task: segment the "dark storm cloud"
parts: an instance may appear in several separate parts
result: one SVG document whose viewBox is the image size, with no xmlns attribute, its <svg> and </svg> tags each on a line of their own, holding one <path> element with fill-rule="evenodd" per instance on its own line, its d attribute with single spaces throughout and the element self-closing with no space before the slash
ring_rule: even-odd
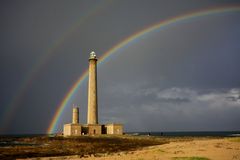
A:
<svg viewBox="0 0 240 160">
<path fill-rule="evenodd" d="M 218 130 L 221 128 L 227 130 L 236 130 L 238 126 L 237 122 L 239 119 L 236 114 L 240 112 L 240 101 L 230 101 L 225 98 L 231 96 L 238 97 L 240 93 L 240 89 L 234 89 L 222 91 L 213 90 L 206 92 L 203 94 L 197 90 L 186 88 L 170 88 L 162 90 L 155 90 L 154 94 L 151 94 L 152 97 L 160 97 L 163 99 L 173 99 L 173 101 L 157 101 L 152 98 L 152 101 L 146 101 L 144 102 L 140 99 L 146 99 L 146 95 L 149 98 L 145 93 L 149 93 L 150 89 L 146 89 L 145 92 L 141 90 L 143 94 L 134 100 L 135 103 L 127 103 L 130 105 L 126 106 L 109 107 L 111 113 L 105 113 L 104 115 L 105 119 L 109 115 L 116 115 L 115 118 L 126 124 L 126 127 L 130 129 L 134 128 L 140 130 L 149 131 L 156 131 L 160 128 L 162 130 L 188 130 L 185 128 L 189 128 L 192 130 Z M 175 99 L 186 97 L 190 100 L 186 103 L 175 103 Z M 131 94 L 127 94 L 126 97 L 132 96 Z M 109 119 L 113 120 L 115 119 L 110 117 Z M 233 117 L 229 116 L 233 114 Z"/>
<path fill-rule="evenodd" d="M 239 106 L 239 96 L 240 80 L 239 69 L 240 49 L 239 45 L 240 29 L 239 12 L 208 16 L 167 27 L 163 30 L 150 33 L 143 38 L 120 50 L 98 67 L 99 103 L 99 112 L 100 122 L 124 122 L 126 131 L 145 130 L 221 130 L 239 130 L 238 124 L 240 111 Z M 13 99 L 35 65 L 51 50 L 52 55 L 39 70 L 34 70 L 35 75 L 30 82 L 20 101 L 15 107 L 16 109 L 7 127 L 0 122 L 1 133 L 45 133 L 48 126 L 59 104 L 72 85 L 85 70 L 88 66 L 88 53 L 95 49 L 98 57 L 125 38 L 150 25 L 175 16 L 211 7 L 239 4 L 238 1 L 221 0 L 217 1 L 204 0 L 200 1 L 179 0 L 163 1 L 156 0 L 132 1 L 65 1 L 61 0 L 41 1 L 35 0 L 31 1 L 0 1 L 0 17 L 1 21 L 0 30 L 0 72 L 1 76 L 0 83 L 0 116 L 3 117 Z M 84 83 L 63 114 L 58 125 L 58 131 L 62 129 L 62 124 L 71 121 L 71 103 L 80 104 L 80 121 L 86 123 L 87 93 L 87 83 Z"/>
</svg>

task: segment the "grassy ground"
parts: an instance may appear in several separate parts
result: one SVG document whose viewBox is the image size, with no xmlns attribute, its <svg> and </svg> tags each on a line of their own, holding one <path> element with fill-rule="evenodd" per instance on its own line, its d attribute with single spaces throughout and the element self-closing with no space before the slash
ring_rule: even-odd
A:
<svg viewBox="0 0 240 160">
<path fill-rule="evenodd" d="M 173 160 L 210 160 L 208 158 L 202 157 L 174 157 Z"/>
<path fill-rule="evenodd" d="M 79 157 L 83 157 L 89 155 L 98 156 L 98 154 L 110 154 L 114 152 L 126 151 L 130 151 L 138 149 L 142 147 L 150 146 L 155 145 L 164 144 L 170 142 L 166 139 L 160 139 L 152 137 L 148 137 L 142 138 L 144 137 L 120 136 L 82 136 L 80 137 L 71 137 L 67 138 L 61 137 L 44 137 L 14 138 L 4 137 L 0 138 L 0 159 L 13 159 L 20 158 L 39 157 L 56 156 L 60 156 L 79 155 Z"/>
<path fill-rule="evenodd" d="M 230 137 L 232 138 L 227 138 L 229 141 L 234 142 L 240 142 L 240 137 Z"/>
</svg>

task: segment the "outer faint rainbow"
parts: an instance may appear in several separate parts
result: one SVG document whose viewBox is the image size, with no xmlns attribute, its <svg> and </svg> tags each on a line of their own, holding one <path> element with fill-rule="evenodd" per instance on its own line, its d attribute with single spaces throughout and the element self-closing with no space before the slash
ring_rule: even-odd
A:
<svg viewBox="0 0 240 160">
<path fill-rule="evenodd" d="M 109 6 L 109 5 L 114 2 L 107 0 L 109 1 L 100 2 L 96 3 L 90 10 L 88 10 L 81 15 L 77 20 L 77 21 L 72 24 L 63 34 L 56 38 L 56 39 L 45 52 L 36 62 L 34 66 L 33 65 L 24 78 L 20 83 L 19 87 L 16 90 L 15 95 L 11 100 L 3 112 L 2 117 L 0 117 L 1 124 L 2 122 L 4 127 L 0 128 L 0 132 L 5 132 L 4 131 L 11 121 L 11 119 L 14 115 L 17 109 L 21 103 L 27 91 L 32 84 L 32 82 L 36 79 L 39 74 L 39 72 L 43 70 L 47 65 L 46 64 L 57 54 L 56 49 L 64 43 L 68 37 L 74 33 L 79 27 L 85 24 L 86 20 L 90 19 L 95 16 L 102 10 Z"/>
<path fill-rule="evenodd" d="M 106 52 L 99 58 L 99 64 L 103 63 L 106 59 L 106 58 L 115 53 L 120 49 L 124 47 L 135 40 L 153 31 L 158 29 L 162 29 L 173 24 L 187 20 L 191 20 L 191 19 L 209 15 L 211 15 L 228 12 L 233 12 L 240 11 L 240 5 L 237 5 L 233 6 L 224 6 L 212 8 L 210 8 L 198 11 L 192 12 L 178 16 L 161 21 L 155 24 L 149 26 L 144 29 L 134 33 L 111 48 Z M 57 108 L 57 111 L 54 116 L 48 128 L 47 133 L 49 134 L 54 132 L 55 128 L 58 123 L 60 116 L 61 116 L 64 109 L 66 107 L 70 100 L 76 92 L 80 87 L 83 82 L 87 78 L 88 74 L 88 70 L 86 70 L 74 84 L 71 88 L 67 93 L 60 104 Z"/>
</svg>

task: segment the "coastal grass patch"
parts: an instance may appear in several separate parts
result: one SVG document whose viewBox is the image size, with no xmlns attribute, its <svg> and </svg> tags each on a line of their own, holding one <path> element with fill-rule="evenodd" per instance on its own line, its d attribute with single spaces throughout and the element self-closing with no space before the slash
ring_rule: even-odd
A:
<svg viewBox="0 0 240 160">
<path fill-rule="evenodd" d="M 211 160 L 205 157 L 174 157 L 171 159 L 176 160 Z"/>
<path fill-rule="evenodd" d="M 230 137 L 232 138 L 227 138 L 229 141 L 234 142 L 240 142 L 240 137 Z"/>
</svg>

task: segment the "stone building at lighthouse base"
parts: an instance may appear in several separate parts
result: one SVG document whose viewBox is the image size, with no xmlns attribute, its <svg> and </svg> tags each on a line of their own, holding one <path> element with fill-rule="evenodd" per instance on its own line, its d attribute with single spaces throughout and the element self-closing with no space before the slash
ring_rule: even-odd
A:
<svg viewBox="0 0 240 160">
<path fill-rule="evenodd" d="M 71 123 L 69 124 L 65 124 L 64 127 L 64 136 L 77 136 L 82 134 L 82 126 L 79 124 L 75 124 Z"/>
<path fill-rule="evenodd" d="M 90 135 L 99 135 L 103 134 L 116 135 L 122 135 L 123 133 L 123 125 L 118 123 L 100 124 L 88 124 L 72 123 L 68 123 L 70 124 L 65 124 L 63 130 L 63 135 L 66 136 L 73 136 Z M 73 108 L 73 110 L 77 109 L 75 108 Z M 73 112 L 74 115 L 74 111 Z"/>
</svg>

